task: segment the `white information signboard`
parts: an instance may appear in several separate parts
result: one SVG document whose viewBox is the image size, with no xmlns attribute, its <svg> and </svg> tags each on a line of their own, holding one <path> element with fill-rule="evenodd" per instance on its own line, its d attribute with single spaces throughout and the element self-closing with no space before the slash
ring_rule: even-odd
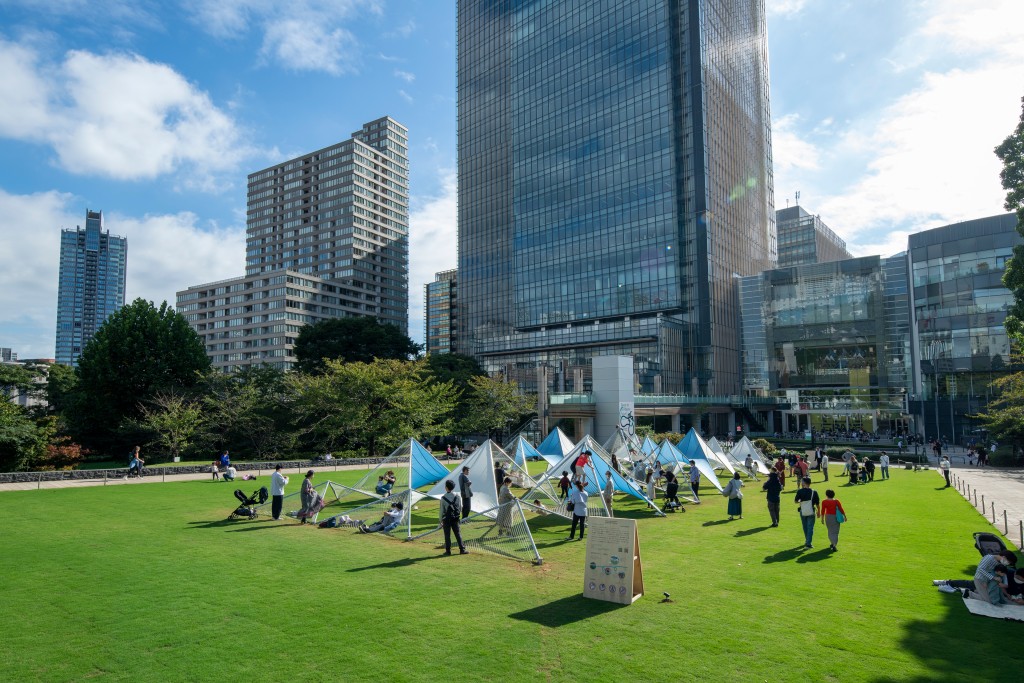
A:
<svg viewBox="0 0 1024 683">
<path fill-rule="evenodd" d="M 636 520 L 619 518 L 590 517 L 587 524 L 587 542 L 584 578 L 584 596 L 591 598 L 625 604 L 631 604 L 643 595 L 644 589 Z"/>
</svg>

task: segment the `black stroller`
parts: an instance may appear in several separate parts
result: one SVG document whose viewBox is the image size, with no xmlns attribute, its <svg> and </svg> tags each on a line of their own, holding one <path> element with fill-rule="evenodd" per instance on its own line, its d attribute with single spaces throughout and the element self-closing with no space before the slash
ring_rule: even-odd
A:
<svg viewBox="0 0 1024 683">
<path fill-rule="evenodd" d="M 241 504 L 231 514 L 228 519 L 231 520 L 239 518 L 254 519 L 258 516 L 256 506 L 265 504 L 269 497 L 269 493 L 267 487 L 262 487 L 250 496 L 247 497 L 241 489 L 235 490 L 234 495 Z"/>
<path fill-rule="evenodd" d="M 976 548 L 982 556 L 990 555 L 1000 553 L 1006 550 L 1006 546 L 998 536 L 992 533 L 986 532 L 977 532 L 973 534 Z"/>
</svg>

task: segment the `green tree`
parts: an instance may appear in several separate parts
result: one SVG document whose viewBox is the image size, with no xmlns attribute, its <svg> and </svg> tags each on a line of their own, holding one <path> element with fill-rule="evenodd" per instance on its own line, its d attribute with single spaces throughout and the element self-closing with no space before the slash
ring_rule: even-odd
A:
<svg viewBox="0 0 1024 683">
<path fill-rule="evenodd" d="M 192 445 L 194 437 L 203 430 L 203 411 L 200 402 L 184 395 L 169 393 L 159 393 L 140 406 L 140 416 L 132 421 L 132 426 L 140 431 L 149 432 L 152 436 L 148 443 L 154 445 L 170 458 L 178 457 Z"/>
<path fill-rule="evenodd" d="M 294 431 L 284 399 L 285 381 L 284 372 L 268 365 L 246 367 L 230 374 L 211 371 L 204 380 L 204 394 L 202 400 L 210 429 L 219 447 L 249 453 L 257 459 L 269 459 L 291 448 L 294 442 Z"/>
<path fill-rule="evenodd" d="M 27 366 L 12 364 L 0 363 L 0 391 L 7 393 L 13 393 L 33 391 L 39 388 L 37 381 L 41 374 L 39 370 L 33 366 Z"/>
<path fill-rule="evenodd" d="M 463 423 L 463 431 L 472 433 L 487 432 L 489 436 L 495 437 L 514 421 L 521 418 L 532 411 L 536 404 L 536 397 L 521 394 L 517 382 L 483 375 L 470 378 L 470 394 L 468 402 L 468 414 Z"/>
<path fill-rule="evenodd" d="M 26 469 L 43 455 L 46 444 L 45 435 L 25 409 L 6 400 L 0 400 L 0 471 L 17 471 Z"/>
<path fill-rule="evenodd" d="M 297 359 L 296 368 L 303 373 L 317 374 L 325 372 L 324 359 L 332 359 L 354 362 L 370 363 L 376 359 L 389 359 L 406 360 L 417 355 L 421 348 L 394 325 L 379 322 L 375 317 L 359 316 L 325 320 L 302 327 L 294 345 L 294 352 Z"/>
<path fill-rule="evenodd" d="M 1017 231 L 1024 237 L 1024 99 L 1022 99 L 1022 112 L 1020 120 L 1012 133 L 995 149 L 995 153 L 1004 164 L 1000 175 L 1002 186 L 1007 192 L 1004 207 L 1017 215 Z M 1009 334 L 1019 339 L 1024 338 L 1024 244 L 1019 244 L 1013 248 L 1013 255 L 1007 265 L 1003 278 L 1003 284 L 1014 294 L 1014 301 L 1005 322 L 1005 326 Z"/>
<path fill-rule="evenodd" d="M 426 357 L 427 368 L 437 382 L 451 382 L 457 395 L 456 405 L 453 414 L 453 424 L 458 425 L 463 424 L 470 413 L 471 408 L 469 403 L 472 393 L 470 382 L 475 377 L 486 376 L 486 372 L 477 360 L 470 356 L 459 354 L 451 353 L 447 354 L 432 354 Z"/>
<path fill-rule="evenodd" d="M 83 445 L 100 449 L 109 449 L 114 445 L 119 426 L 143 416 L 142 406 L 159 394 L 178 391 L 194 386 L 211 366 L 201 340 L 184 318 L 165 302 L 158 308 L 143 299 L 137 299 L 109 317 L 83 349 L 76 372 L 78 380 L 72 409 L 64 413 L 74 434 Z"/>
<path fill-rule="evenodd" d="M 74 369 L 70 366 L 59 364 L 54 364 L 48 368 L 46 387 L 46 399 L 51 411 L 60 414 L 65 414 L 74 402 L 78 379 Z"/>
<path fill-rule="evenodd" d="M 365 446 L 369 457 L 374 457 L 382 450 L 389 450 L 405 439 L 448 432 L 455 399 L 451 382 L 436 382 L 425 369 L 425 360 L 407 361 L 391 359 L 379 359 L 369 363 L 326 360 L 323 374 L 315 375 L 292 374 L 287 377 L 295 414 L 304 431 L 315 438 L 320 448 L 331 449 L 343 439 L 348 438 Z"/>
</svg>

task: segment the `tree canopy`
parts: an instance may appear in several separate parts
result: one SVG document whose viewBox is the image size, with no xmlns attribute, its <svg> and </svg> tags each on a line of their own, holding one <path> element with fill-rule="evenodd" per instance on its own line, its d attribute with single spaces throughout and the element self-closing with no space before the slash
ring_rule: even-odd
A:
<svg viewBox="0 0 1024 683">
<path fill-rule="evenodd" d="M 375 318 L 366 316 L 329 319 L 304 326 L 299 333 L 293 348 L 297 360 L 296 368 L 301 372 L 317 374 L 325 371 L 324 359 L 331 359 L 352 362 L 372 363 L 376 359 L 387 359 L 406 360 L 417 355 L 422 347 L 415 343 L 396 326 L 380 322 Z"/>
<path fill-rule="evenodd" d="M 1024 237 L 1024 99 L 1022 99 L 1022 112 L 1020 120 L 1012 133 L 995 149 L 995 153 L 1004 164 L 1000 175 L 1002 186 L 1007 192 L 1004 207 L 1017 215 L 1017 231 Z M 1007 332 L 1018 339 L 1024 339 L 1024 243 L 1014 247 L 1013 255 L 1007 265 L 1003 278 L 1003 284 L 1014 294 L 1014 301 L 1005 322 Z"/>
<path fill-rule="evenodd" d="M 109 317 L 85 347 L 79 359 L 76 373 L 78 380 L 73 411 L 74 423 L 71 427 L 83 443 L 90 446 L 109 447 L 120 424 L 141 417 L 141 405 L 162 392 L 171 392 L 194 386 L 211 366 L 201 340 L 184 318 L 164 301 L 159 308 L 142 299 L 137 299 Z"/>
<path fill-rule="evenodd" d="M 484 375 L 475 377 L 470 380 L 470 396 L 468 402 L 468 413 L 463 423 L 463 430 L 470 433 L 486 432 L 492 437 L 504 430 L 512 422 L 522 417 L 535 409 L 536 397 L 522 395 L 516 382 Z"/>
</svg>

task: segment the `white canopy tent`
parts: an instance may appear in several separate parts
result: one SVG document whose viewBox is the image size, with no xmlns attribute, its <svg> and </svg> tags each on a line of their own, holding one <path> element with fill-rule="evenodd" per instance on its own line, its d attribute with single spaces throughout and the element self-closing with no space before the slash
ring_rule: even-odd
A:
<svg viewBox="0 0 1024 683">
<path fill-rule="evenodd" d="M 706 443 L 714 454 L 719 462 L 733 475 L 737 470 L 731 459 L 722 447 L 716 437 L 711 437 Z"/>
<path fill-rule="evenodd" d="M 753 444 L 747 436 L 743 436 L 738 442 L 736 442 L 730 452 L 730 454 L 737 462 L 745 462 L 746 456 L 750 454 L 758 471 L 763 474 L 768 474 L 770 470 L 770 464 L 765 457 Z"/>
<path fill-rule="evenodd" d="M 534 482 L 520 465 L 492 441 L 488 439 L 473 451 L 464 461 L 435 484 L 426 494 L 430 498 L 440 499 L 446 491 L 445 482 L 451 480 L 455 486 L 455 493 L 459 492 L 459 477 L 464 467 L 469 467 L 469 478 L 472 483 L 471 511 L 475 513 L 483 513 L 498 506 L 498 493 L 501 483 L 496 480 L 494 463 L 499 463 L 509 476 L 519 479 L 524 488 L 533 488 Z"/>
</svg>

